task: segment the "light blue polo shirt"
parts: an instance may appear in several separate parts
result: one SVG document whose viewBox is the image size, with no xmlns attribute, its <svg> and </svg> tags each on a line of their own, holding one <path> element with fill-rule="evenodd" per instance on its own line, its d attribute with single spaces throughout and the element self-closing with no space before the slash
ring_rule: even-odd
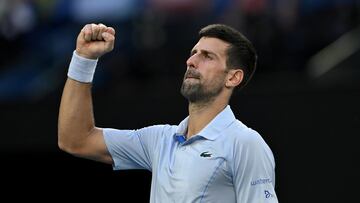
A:
<svg viewBox="0 0 360 203">
<path fill-rule="evenodd" d="M 187 132 L 188 118 L 184 119 L 178 126 L 172 125 L 157 125 L 135 130 L 129 130 L 103 129 L 105 142 L 114 162 L 113 170 L 134 169 L 146 169 L 152 172 L 150 203 L 171 203 L 175 202 L 184 203 L 198 202 L 217 203 L 262 203 L 269 202 L 274 203 L 278 202 L 275 190 L 274 158 L 270 149 L 259 134 L 236 119 L 231 109 L 229 105 L 220 113 L 203 129 L 186 141 L 184 136 Z"/>
</svg>

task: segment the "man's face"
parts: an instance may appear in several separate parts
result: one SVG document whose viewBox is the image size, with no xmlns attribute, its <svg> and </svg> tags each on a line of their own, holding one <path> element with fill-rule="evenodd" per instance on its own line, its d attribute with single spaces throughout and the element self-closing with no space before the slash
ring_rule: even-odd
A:
<svg viewBox="0 0 360 203">
<path fill-rule="evenodd" d="M 182 85 L 181 90 L 182 95 L 190 101 L 194 103 L 199 102 L 207 102 L 219 95 L 223 89 L 225 84 L 225 79 L 227 71 L 226 66 L 226 58 L 227 60 L 226 51 L 230 45 L 220 39 L 207 37 L 202 37 L 194 47 L 191 51 L 190 57 L 188 59 L 186 63 L 187 65 L 187 70 L 184 77 Z"/>
</svg>

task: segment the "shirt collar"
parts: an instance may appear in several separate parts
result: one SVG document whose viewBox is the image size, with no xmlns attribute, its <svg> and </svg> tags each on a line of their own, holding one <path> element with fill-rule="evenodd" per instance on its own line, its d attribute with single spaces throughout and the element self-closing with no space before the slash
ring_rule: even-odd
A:
<svg viewBox="0 0 360 203">
<path fill-rule="evenodd" d="M 209 140 L 214 140 L 221 135 L 221 132 L 227 127 L 236 119 L 229 105 L 227 105 L 223 110 L 200 131 L 197 135 L 201 136 Z M 181 122 L 178 126 L 175 136 L 181 136 L 186 134 L 187 132 L 188 122 L 189 116 L 182 121 Z"/>
</svg>

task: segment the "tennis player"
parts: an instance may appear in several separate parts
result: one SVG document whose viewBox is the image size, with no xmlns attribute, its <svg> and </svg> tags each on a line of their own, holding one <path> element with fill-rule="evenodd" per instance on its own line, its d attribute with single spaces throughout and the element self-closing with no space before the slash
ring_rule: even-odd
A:
<svg viewBox="0 0 360 203">
<path fill-rule="evenodd" d="M 233 92 L 245 86 L 253 75 L 256 67 L 257 55 L 251 42 L 236 30 L 226 25 L 214 24 L 202 28 L 199 33 L 199 40 L 191 50 L 190 55 L 186 63 L 186 70 L 181 88 L 181 93 L 189 102 L 188 109 L 189 115 L 177 125 L 156 125 L 134 130 L 123 130 L 107 128 L 100 128 L 95 126 L 92 106 L 91 91 L 92 82 L 98 59 L 104 54 L 111 51 L 114 46 L 115 30 L 102 24 L 86 24 L 78 35 L 76 47 L 69 66 L 68 75 L 61 101 L 58 126 L 58 142 L 60 149 L 77 156 L 107 163 L 112 165 L 114 170 L 139 169 L 145 169 L 152 172 L 150 203 L 166 203 L 175 202 L 188 203 L 192 202 L 229 203 L 235 202 L 242 203 L 274 203 L 278 202 L 275 190 L 274 158 L 272 152 L 259 133 L 237 120 L 228 104 Z"/>
</svg>

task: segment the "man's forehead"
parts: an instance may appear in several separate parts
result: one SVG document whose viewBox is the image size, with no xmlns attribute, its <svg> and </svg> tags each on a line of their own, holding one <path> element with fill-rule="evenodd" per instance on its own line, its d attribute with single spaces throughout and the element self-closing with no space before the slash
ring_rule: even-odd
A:
<svg viewBox="0 0 360 203">
<path fill-rule="evenodd" d="M 213 52 L 219 54 L 225 54 L 225 52 L 230 45 L 226 42 L 220 39 L 211 37 L 203 37 L 199 39 L 199 41 L 195 45 L 192 50 L 204 50 Z"/>
</svg>

